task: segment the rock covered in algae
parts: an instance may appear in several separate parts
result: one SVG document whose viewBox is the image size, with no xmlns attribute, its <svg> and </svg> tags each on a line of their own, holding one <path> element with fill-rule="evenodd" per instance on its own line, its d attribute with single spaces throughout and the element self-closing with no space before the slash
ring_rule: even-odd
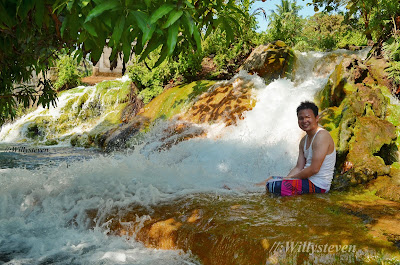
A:
<svg viewBox="0 0 400 265">
<path fill-rule="evenodd" d="M 135 137 L 140 134 L 141 131 L 145 131 L 159 120 L 168 120 L 178 114 L 190 105 L 197 96 L 206 91 L 216 82 L 213 81 L 197 81 L 189 84 L 181 85 L 167 89 L 140 110 L 137 115 L 129 118 L 126 123 L 117 128 L 115 128 L 109 131 L 105 140 L 102 145 L 106 150 L 124 149 L 129 146 L 129 142 Z"/>
<path fill-rule="evenodd" d="M 273 42 L 266 45 L 261 45 L 256 48 L 253 51 L 240 68 L 242 70 L 246 70 L 251 73 L 257 73 L 261 77 L 268 81 L 279 78 L 287 77 L 291 78 L 291 75 L 295 58 L 294 52 L 282 41 L 278 40 L 278 41 Z"/>
<path fill-rule="evenodd" d="M 208 91 L 202 94 L 186 112 L 179 118 L 196 123 L 209 123 L 224 122 L 227 126 L 236 124 L 239 119 L 243 119 L 243 113 L 250 110 L 254 107 L 256 102 L 251 93 L 253 86 L 253 82 L 237 77 L 228 82 L 218 84 L 214 86 Z"/>
<path fill-rule="evenodd" d="M 387 175 L 391 176 L 394 171 L 390 171 L 390 166 L 398 160 L 397 124 L 392 123 L 396 107 L 390 104 L 390 91 L 386 84 L 384 70 L 385 64 L 381 61 L 377 63 L 364 62 L 356 57 L 343 59 L 336 67 L 323 90 L 316 96 L 322 111 L 320 122 L 331 134 L 336 144 L 338 155 L 335 177 L 333 181 L 333 188 L 339 189 L 348 187 L 352 185 L 368 182 L 378 176 Z"/>
<path fill-rule="evenodd" d="M 164 129 L 163 135 L 166 135 L 161 139 L 164 143 L 160 148 L 168 148 L 173 144 L 195 137 L 200 137 L 205 135 L 205 130 L 197 124 L 204 124 L 223 123 L 227 126 L 236 124 L 238 120 L 244 118 L 243 113 L 250 110 L 254 107 L 256 102 L 251 93 L 254 86 L 252 81 L 243 77 L 236 77 L 228 81 L 216 83 L 212 81 L 198 81 L 168 89 L 155 98 L 138 113 L 130 122 L 111 132 L 105 141 L 104 146 L 106 150 L 110 150 L 124 148 L 128 147 L 130 143 L 135 142 L 135 138 L 141 131 L 145 131 L 159 120 L 170 120 L 175 117 L 175 123 Z"/>
</svg>

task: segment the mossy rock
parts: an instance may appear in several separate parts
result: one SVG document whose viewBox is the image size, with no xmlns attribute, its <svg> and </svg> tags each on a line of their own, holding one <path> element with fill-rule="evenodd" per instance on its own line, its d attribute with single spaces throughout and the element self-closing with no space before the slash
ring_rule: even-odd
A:
<svg viewBox="0 0 400 265">
<path fill-rule="evenodd" d="M 129 96 L 131 91 L 131 82 L 129 81 L 124 82 L 116 80 L 112 81 L 104 81 L 100 83 L 96 86 L 97 90 L 96 91 L 97 94 L 101 95 L 102 100 L 104 105 L 113 105 L 118 102 L 119 103 L 125 103 L 129 100 Z"/>
<path fill-rule="evenodd" d="M 245 70 L 251 73 L 257 73 L 261 77 L 265 79 L 267 83 L 274 79 L 281 78 L 285 77 L 292 78 L 292 72 L 295 61 L 295 55 L 292 49 L 286 45 L 283 41 L 277 41 L 267 44 L 269 45 L 261 45 L 256 48 L 253 51 L 240 68 L 240 70 Z"/>
<path fill-rule="evenodd" d="M 90 141 L 89 136 L 85 133 L 83 134 L 77 134 L 72 136 L 70 140 L 71 145 L 75 147 L 83 147 L 87 148 L 94 147 L 94 143 Z"/>
<path fill-rule="evenodd" d="M 392 171 L 390 165 L 398 161 L 399 132 L 396 128 L 398 116 L 398 110 L 396 106 L 390 104 L 390 90 L 376 79 L 379 71 L 376 66 L 366 65 L 357 58 L 346 58 L 336 67 L 324 89 L 315 96 L 322 110 L 320 120 L 320 124 L 330 132 L 335 142 L 338 153 L 334 180 L 332 184 L 332 189 L 344 189 L 357 184 L 369 182 L 378 176 L 389 175 Z M 373 74 L 370 69 L 374 69 Z"/>
<path fill-rule="evenodd" d="M 48 146 L 51 146 L 59 144 L 57 143 L 59 142 L 55 139 L 48 139 L 44 144 Z"/>
<path fill-rule="evenodd" d="M 243 113 L 250 110 L 255 106 L 256 102 L 252 96 L 252 91 L 254 84 L 250 81 L 239 77 L 229 81 L 224 84 L 217 85 L 208 91 L 202 94 L 197 100 L 181 117 L 186 121 L 199 124 L 203 123 L 207 123 L 209 124 L 222 122 L 226 124 L 227 126 L 236 124 L 238 120 L 244 118 Z"/>
<path fill-rule="evenodd" d="M 348 160 L 356 167 L 362 167 L 372 169 L 379 175 L 383 175 L 388 174 L 390 169 L 385 167 L 385 161 L 380 157 L 370 155 L 378 153 L 384 145 L 390 145 L 396 137 L 395 132 L 395 127 L 390 122 L 379 119 L 374 116 L 369 117 L 362 117 L 357 120 L 353 136 L 349 143 L 349 151 Z"/>
<path fill-rule="evenodd" d="M 46 135 L 46 129 L 51 122 L 51 121 L 50 117 L 42 116 L 40 116 L 36 118 L 27 126 L 25 134 L 26 137 L 35 140 L 43 140 L 43 139 Z"/>
<path fill-rule="evenodd" d="M 388 78 L 388 73 L 384 70 L 389 67 L 389 66 L 388 62 L 384 59 L 382 58 L 372 57 L 367 61 L 366 60 L 365 64 L 368 68 L 371 76 L 374 80 L 376 84 L 387 88 L 391 87 L 391 84 Z"/>
<path fill-rule="evenodd" d="M 386 176 L 380 176 L 376 179 L 372 181 L 371 182 L 368 186 L 369 190 L 374 191 L 376 195 L 382 198 L 394 201 L 396 201 L 400 202 L 400 175 L 396 176 L 398 177 L 393 177 L 385 175 Z"/>
<path fill-rule="evenodd" d="M 146 130 L 159 119 L 167 120 L 180 113 L 191 106 L 197 97 L 210 88 L 216 81 L 201 80 L 187 84 L 181 85 L 167 89 L 161 94 L 155 98 L 149 103 L 134 117 L 126 124 L 124 124 L 117 128 L 113 128 L 104 135 L 105 140 L 101 139 L 102 147 L 109 151 L 117 149 L 122 149 L 126 147 L 126 143 L 133 137 L 142 130 Z"/>
</svg>

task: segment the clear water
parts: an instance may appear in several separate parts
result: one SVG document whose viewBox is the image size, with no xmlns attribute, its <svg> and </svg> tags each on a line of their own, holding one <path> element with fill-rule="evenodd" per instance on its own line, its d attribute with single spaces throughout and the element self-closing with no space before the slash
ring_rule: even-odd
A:
<svg viewBox="0 0 400 265">
<path fill-rule="evenodd" d="M 271 175 L 284 175 L 294 165 L 302 132 L 297 126 L 296 107 L 302 100 L 313 100 L 315 93 L 327 82 L 327 75 L 317 75 L 313 73 L 314 64 L 326 54 L 320 53 L 298 54 L 300 60 L 299 67 L 296 71 L 297 80 L 279 79 L 266 86 L 259 77 L 240 73 L 242 77 L 251 79 L 255 84 L 256 105 L 237 126 L 226 128 L 218 124 L 207 126 L 208 138 L 194 139 L 177 144 L 167 151 L 157 151 L 165 123 L 156 124 L 143 143 L 128 152 L 105 155 L 93 150 L 74 149 L 70 147 L 49 148 L 49 152 L 14 152 L 9 150 L 13 143 L 0 146 L 0 263 L 11 264 L 194 264 L 199 263 L 190 254 L 177 250 L 158 250 L 145 248 L 142 243 L 125 237 L 110 236 L 106 216 L 116 207 L 120 209 L 136 203 L 150 208 L 162 201 L 170 201 L 178 197 L 204 192 L 219 194 L 241 194 L 263 190 L 252 185 Z M 86 212 L 95 209 L 100 210 L 93 227 Z M 226 184 L 231 190 L 223 189 Z"/>
</svg>

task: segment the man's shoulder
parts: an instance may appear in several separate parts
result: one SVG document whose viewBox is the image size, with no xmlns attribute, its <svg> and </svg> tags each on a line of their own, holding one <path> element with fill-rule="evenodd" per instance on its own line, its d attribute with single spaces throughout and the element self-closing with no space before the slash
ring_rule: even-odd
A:
<svg viewBox="0 0 400 265">
<path fill-rule="evenodd" d="M 332 138 L 329 132 L 330 131 L 328 131 L 325 129 L 321 128 L 320 131 L 317 136 L 319 135 L 323 137 L 325 137 Z"/>
<path fill-rule="evenodd" d="M 314 142 L 320 142 L 318 143 L 324 142 L 328 142 L 333 141 L 333 139 L 329 132 L 329 131 L 326 130 L 322 128 L 318 133 L 315 138 Z"/>
<path fill-rule="evenodd" d="M 301 146 L 304 145 L 305 141 L 307 135 L 305 135 L 301 138 L 300 143 Z"/>
</svg>

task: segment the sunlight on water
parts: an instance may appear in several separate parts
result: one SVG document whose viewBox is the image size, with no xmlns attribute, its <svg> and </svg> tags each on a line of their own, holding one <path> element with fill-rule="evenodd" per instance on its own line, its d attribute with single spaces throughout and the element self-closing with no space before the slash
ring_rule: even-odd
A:
<svg viewBox="0 0 400 265">
<path fill-rule="evenodd" d="M 133 203 L 149 207 L 163 201 L 168 201 L 178 197 L 199 192 L 229 193 L 234 194 L 263 189 L 254 187 L 253 183 L 261 181 L 270 175 L 285 175 L 294 164 L 298 150 L 298 142 L 303 132 L 297 127 L 296 108 L 302 100 L 313 100 L 314 94 L 326 84 L 327 76 L 317 76 L 313 74 L 311 62 L 315 62 L 322 57 L 320 53 L 299 56 L 301 60 L 306 60 L 308 69 L 304 70 L 298 69 L 295 82 L 285 79 L 279 79 L 266 86 L 260 78 L 241 72 L 239 76 L 252 79 L 255 85 L 255 95 L 258 103 L 237 125 L 225 128 L 217 123 L 208 127 L 208 137 L 188 140 L 173 146 L 168 151 L 156 151 L 159 145 L 163 130 L 169 124 L 163 123 L 157 124 L 147 136 L 146 140 L 132 151 L 107 155 L 97 155 L 85 160 L 72 162 L 64 161 L 52 166 L 43 166 L 34 169 L 18 168 L 2 168 L 0 174 L 0 262 L 11 261 L 20 264 L 194 264 L 192 257 L 177 250 L 173 251 L 146 249 L 141 243 L 122 237 L 108 236 L 105 218 L 114 208 L 123 209 Z M 4 125 L 0 133 L 0 140 L 14 142 L 23 130 L 24 122 L 46 111 L 40 108 L 10 125 Z M 60 99 L 58 109 L 51 109 L 47 115 L 58 117 L 60 110 L 72 95 L 67 94 Z M 98 209 L 99 213 L 93 225 L 88 220 L 87 211 Z M 233 190 L 223 189 L 224 184 Z"/>
</svg>

